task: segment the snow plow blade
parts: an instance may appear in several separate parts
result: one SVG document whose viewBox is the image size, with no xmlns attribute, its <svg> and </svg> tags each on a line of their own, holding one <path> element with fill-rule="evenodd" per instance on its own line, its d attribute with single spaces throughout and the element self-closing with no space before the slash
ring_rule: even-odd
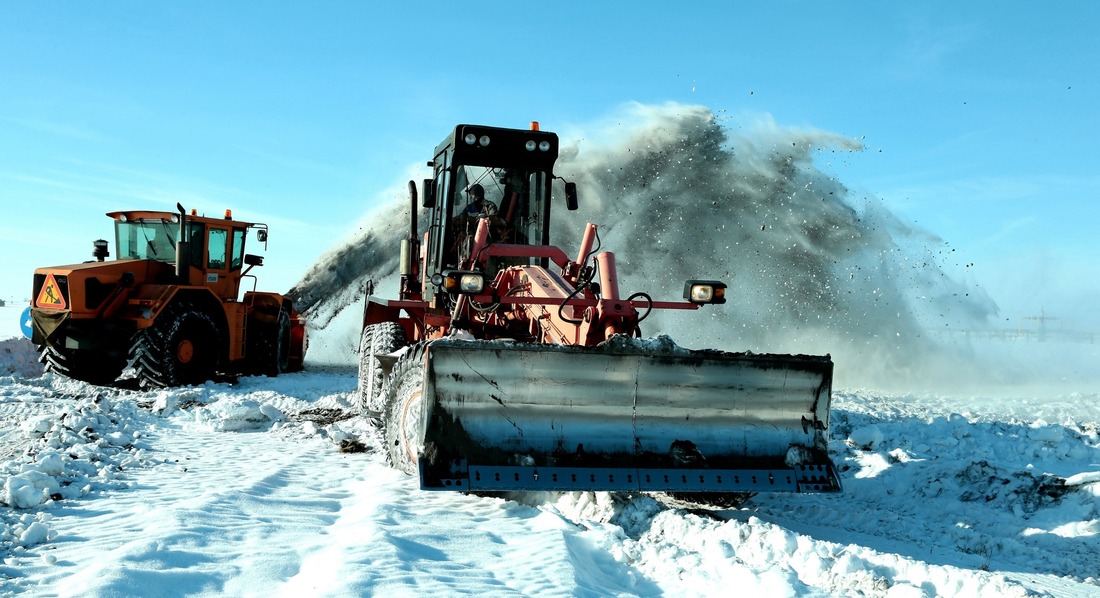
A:
<svg viewBox="0 0 1100 598">
<path fill-rule="evenodd" d="M 829 356 L 779 355 L 686 350 L 663 338 L 642 340 L 616 337 L 596 347 L 531 345 L 503 342 L 440 340 L 427 345 L 423 381 L 422 442 L 417 459 L 422 489 L 470 491 L 667 491 L 731 493 L 840 491 L 840 481 L 826 451 L 833 363 Z"/>
</svg>

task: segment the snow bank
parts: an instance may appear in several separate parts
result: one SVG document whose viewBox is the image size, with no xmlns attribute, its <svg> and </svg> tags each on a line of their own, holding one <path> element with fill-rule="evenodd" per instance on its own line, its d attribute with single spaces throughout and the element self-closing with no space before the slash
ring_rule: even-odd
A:
<svg viewBox="0 0 1100 598">
<path fill-rule="evenodd" d="M 10 380 L 0 384 L 0 406 L 6 415 L 15 410 L 25 417 L 13 435 L 10 428 L 4 438 L 7 457 L 0 462 L 0 503 L 10 508 L 0 509 L 0 547 L 29 547 L 44 542 L 53 535 L 50 528 L 51 514 L 45 511 L 21 512 L 60 501 L 79 498 L 105 490 L 126 488 L 130 482 L 128 472 L 158 463 L 149 453 L 150 446 L 144 437 L 139 420 L 146 416 L 129 401 L 115 401 L 103 394 L 82 398 L 57 396 L 50 411 L 35 413 L 29 409 L 10 409 L 19 405 L 18 395 L 27 391 L 50 394 L 52 388 L 39 380 L 36 385 L 24 386 Z"/>
<path fill-rule="evenodd" d="M 0 340 L 0 376 L 16 375 L 22 377 L 34 377 L 42 374 L 43 370 L 42 365 L 38 362 L 37 355 L 30 340 L 22 337 Z"/>
<path fill-rule="evenodd" d="M 83 496 L 99 483 L 109 483 L 119 479 L 119 472 L 135 467 L 145 466 L 152 462 L 146 452 L 149 447 L 130 421 L 134 417 L 136 408 L 126 401 L 117 411 L 114 402 L 100 394 L 64 407 L 56 413 L 27 419 L 20 428 L 29 440 L 20 456 L 0 464 L 0 475 L 5 476 L 4 491 L 0 495 L 0 502 L 18 508 L 30 508 L 49 501 Z"/>
</svg>

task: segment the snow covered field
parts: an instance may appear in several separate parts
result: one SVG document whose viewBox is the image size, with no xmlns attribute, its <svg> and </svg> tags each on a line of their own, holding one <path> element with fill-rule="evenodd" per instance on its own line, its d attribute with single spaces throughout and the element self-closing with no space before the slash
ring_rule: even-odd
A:
<svg viewBox="0 0 1100 598">
<path fill-rule="evenodd" d="M 32 594 L 45 596 L 284 595 L 689 596 L 693 595 L 1100 596 L 1100 394 L 1068 394 L 1055 399 L 896 396 L 867 391 L 835 390 L 830 449 L 846 484 L 841 495 L 759 495 L 735 510 L 696 512 L 668 506 L 655 497 L 589 493 L 501 498 L 418 491 L 413 480 L 385 467 L 378 431 L 352 413 L 353 371 L 315 368 L 276 379 L 244 378 L 237 383 L 152 392 L 99 388 L 36 372 L 29 342 L 15 337 L 21 305 L 0 310 L 0 595 Z"/>
</svg>

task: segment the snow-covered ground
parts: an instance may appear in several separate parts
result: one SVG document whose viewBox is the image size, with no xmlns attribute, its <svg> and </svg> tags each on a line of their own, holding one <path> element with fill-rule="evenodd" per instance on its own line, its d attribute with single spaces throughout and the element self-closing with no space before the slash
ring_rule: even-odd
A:
<svg viewBox="0 0 1100 598">
<path fill-rule="evenodd" d="M 0 595 L 90 596 L 225 595 L 321 595 L 652 596 L 783 595 L 951 596 L 1100 595 L 1100 396 L 1095 392 L 1040 399 L 886 395 L 871 391 L 835 390 L 830 449 L 843 474 L 844 492 L 838 495 L 758 495 L 734 510 L 698 512 L 668 506 L 654 497 L 592 493 L 496 498 L 418 491 L 412 479 L 385 467 L 378 431 L 353 414 L 354 371 L 316 368 L 279 378 L 245 378 L 236 383 L 152 392 L 98 388 L 37 372 L 28 341 L 15 337 L 21 305 L 0 310 Z"/>
</svg>

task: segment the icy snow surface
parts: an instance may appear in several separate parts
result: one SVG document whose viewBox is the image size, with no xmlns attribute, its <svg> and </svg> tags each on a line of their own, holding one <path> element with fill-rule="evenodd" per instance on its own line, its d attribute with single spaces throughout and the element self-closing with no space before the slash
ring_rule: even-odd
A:
<svg viewBox="0 0 1100 598">
<path fill-rule="evenodd" d="M 758 495 L 736 510 L 694 511 L 664 504 L 657 496 L 592 493 L 487 497 L 419 491 L 412 479 L 385 467 L 378 430 L 351 414 L 355 373 L 332 369 L 157 392 L 99 388 L 11 367 L 32 352 L 28 342 L 9 338 L 0 365 L 19 372 L 0 377 L 0 594 L 80 596 L 231 595 L 316 595 L 659 596 L 768 595 L 967 596 L 1100 595 L 1100 434 L 1097 395 L 1073 395 L 1051 400 L 887 396 L 869 392 L 835 391 L 830 448 L 846 488 L 841 495 Z M 19 308 L 0 308 L 0 330 L 13 331 Z M 366 452 L 340 452 L 358 440 Z"/>
</svg>

